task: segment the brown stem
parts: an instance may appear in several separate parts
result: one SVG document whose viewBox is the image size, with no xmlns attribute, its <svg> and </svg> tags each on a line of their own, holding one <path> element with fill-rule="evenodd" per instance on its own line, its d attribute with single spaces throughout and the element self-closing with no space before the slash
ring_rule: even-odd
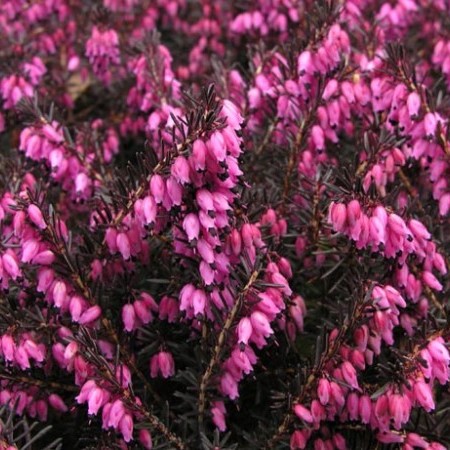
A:
<svg viewBox="0 0 450 450">
<path fill-rule="evenodd" d="M 232 308 L 229 312 L 218 338 L 208 365 L 201 379 L 198 398 L 198 415 L 199 429 L 202 430 L 203 426 L 204 414 L 206 406 L 206 390 L 214 369 L 218 363 L 224 347 L 228 333 L 240 309 L 247 294 L 258 277 L 259 275 L 259 270 L 254 270 L 248 280 L 248 281 L 242 290 L 238 295 Z"/>
<path fill-rule="evenodd" d="M 304 137 L 305 127 L 305 121 L 302 121 L 297 134 L 294 144 L 291 149 L 285 176 L 283 182 L 283 189 L 282 198 L 283 203 L 282 210 L 288 201 L 289 195 L 291 188 L 291 179 L 294 171 L 296 167 L 299 156 L 300 149 Z"/>
<path fill-rule="evenodd" d="M 254 152 L 255 155 L 260 155 L 269 141 L 272 135 L 275 130 L 279 120 L 280 119 L 276 118 L 270 124 L 267 128 L 267 130 L 261 143 L 256 149 Z"/>
<path fill-rule="evenodd" d="M 46 380 L 46 381 L 21 375 L 16 375 L 1 373 L 0 378 L 5 379 L 19 383 L 34 385 L 44 389 L 50 389 L 58 391 L 79 392 L 79 388 L 73 385 L 67 385 L 62 383 Z"/>
<path fill-rule="evenodd" d="M 72 263 L 66 245 L 63 243 L 59 242 L 58 235 L 52 223 L 48 219 L 46 232 L 63 257 L 65 263 L 71 274 L 77 288 L 89 302 L 92 306 L 97 303 L 89 287 L 77 269 Z M 123 361 L 142 382 L 147 390 L 158 403 L 162 403 L 161 397 L 156 393 L 146 377 L 128 354 L 125 349 L 120 343 L 119 338 L 110 320 L 103 316 L 101 322 L 109 337 L 118 348 Z M 165 437 L 179 449 L 181 450 L 186 448 L 179 437 L 168 431 L 167 427 L 161 422 L 142 405 L 139 411 L 154 424 L 157 430 L 162 431 Z"/>
<path fill-rule="evenodd" d="M 321 181 L 317 181 L 312 203 L 312 214 L 310 226 L 312 237 L 312 241 L 314 246 L 316 246 L 319 238 L 321 226 L 322 215 L 319 206 L 320 201 L 321 197 L 321 188 L 322 186 L 320 182 Z"/>
<path fill-rule="evenodd" d="M 322 354 L 318 364 L 313 369 L 308 377 L 299 394 L 293 401 L 293 404 L 302 403 L 310 390 L 320 376 L 325 365 L 336 355 L 344 341 L 349 331 L 353 329 L 364 313 L 365 305 L 365 296 L 362 296 L 354 305 L 349 322 L 342 325 L 336 338 L 325 350 Z M 265 449 L 272 449 L 277 442 L 281 439 L 283 435 L 287 433 L 290 425 L 294 417 L 293 413 L 290 411 L 286 413 L 276 431 L 263 447 Z"/>
<path fill-rule="evenodd" d="M 155 415 L 150 412 L 136 397 L 133 392 L 129 387 L 125 388 L 119 388 L 122 401 L 126 404 L 129 409 L 136 412 L 147 419 L 153 429 L 157 431 L 166 438 L 167 442 L 171 443 L 175 449 L 182 450 L 187 450 L 188 447 L 186 446 L 180 437 L 170 431 L 164 423 Z M 106 380 L 111 383 L 112 386 L 118 386 L 116 378 L 110 368 L 106 368 L 98 365 L 98 361 L 93 361 Z"/>
<path fill-rule="evenodd" d="M 167 428 L 165 424 L 160 421 L 157 417 L 142 407 L 141 407 L 140 411 L 145 417 L 149 421 L 150 425 L 162 435 L 165 436 L 166 440 L 172 444 L 173 444 L 175 449 L 181 450 L 185 450 L 188 448 L 178 436 L 173 433 Z"/>
<path fill-rule="evenodd" d="M 416 192 L 409 179 L 403 171 L 404 170 L 400 169 L 399 170 L 398 174 L 408 193 L 411 197 L 417 203 L 419 210 L 421 214 L 425 214 L 425 211 L 421 202 Z"/>
</svg>

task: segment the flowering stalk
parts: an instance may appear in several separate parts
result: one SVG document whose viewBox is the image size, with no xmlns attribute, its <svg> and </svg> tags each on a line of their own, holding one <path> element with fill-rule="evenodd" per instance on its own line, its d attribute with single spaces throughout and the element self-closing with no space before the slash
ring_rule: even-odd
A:
<svg viewBox="0 0 450 450">
<path fill-rule="evenodd" d="M 203 427 L 203 424 L 206 400 L 206 391 L 210 379 L 214 370 L 218 363 L 225 344 L 227 336 L 233 324 L 245 298 L 247 293 L 252 287 L 259 275 L 259 271 L 255 270 L 251 274 L 247 283 L 239 293 L 235 302 L 232 308 L 229 312 L 218 336 L 216 345 L 213 350 L 213 353 L 207 367 L 201 378 L 199 389 L 198 402 L 198 414 L 199 426 L 202 431 Z"/>
</svg>

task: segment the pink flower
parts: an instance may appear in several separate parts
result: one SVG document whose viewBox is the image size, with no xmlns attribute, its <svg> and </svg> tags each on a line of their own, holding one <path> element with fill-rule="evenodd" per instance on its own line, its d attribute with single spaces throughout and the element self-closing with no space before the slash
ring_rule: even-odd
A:
<svg viewBox="0 0 450 450">
<path fill-rule="evenodd" d="M 40 229 L 42 230 L 46 228 L 48 224 L 46 224 L 42 213 L 40 209 L 37 205 L 33 204 L 30 204 L 27 209 L 28 216 L 33 223 Z"/>
<path fill-rule="evenodd" d="M 175 374 L 175 366 L 174 361 L 172 355 L 168 352 L 162 351 L 157 354 L 152 356 L 150 366 L 151 377 L 155 378 L 160 373 L 163 378 L 169 378 Z"/>
<path fill-rule="evenodd" d="M 206 156 L 207 150 L 206 144 L 202 141 L 198 139 L 194 141 L 193 146 L 191 158 L 192 163 L 196 171 L 201 171 L 205 169 Z"/>
<path fill-rule="evenodd" d="M 429 287 L 438 291 L 441 291 L 443 288 L 442 284 L 438 281 L 436 277 L 429 271 L 424 271 L 422 275 L 423 282 Z"/>
<path fill-rule="evenodd" d="M 368 421 L 370 418 L 370 408 L 368 411 L 366 408 L 366 404 L 364 404 L 364 410 L 360 411 L 364 414 L 360 414 L 359 407 L 360 404 L 358 396 L 355 392 L 351 392 L 347 397 L 346 402 L 346 407 L 348 411 L 350 420 L 357 420 L 361 416 L 364 420 Z M 363 406 L 362 402 L 360 406 Z"/>
<path fill-rule="evenodd" d="M 39 242 L 33 239 L 32 239 L 25 241 L 22 246 L 22 254 L 21 261 L 26 263 L 31 261 L 37 254 L 39 251 Z"/>
<path fill-rule="evenodd" d="M 59 395 L 55 394 L 51 394 L 48 398 L 48 401 L 51 406 L 56 410 L 63 413 L 68 411 L 68 407 L 67 406 Z"/>
<path fill-rule="evenodd" d="M 350 362 L 346 361 L 341 365 L 342 374 L 344 379 L 352 388 L 357 389 L 359 388 L 358 383 L 356 371 L 354 367 Z"/>
<path fill-rule="evenodd" d="M 16 254 L 7 250 L 7 252 L 2 255 L 1 260 L 3 267 L 4 271 L 14 280 L 21 276 L 22 273 L 19 267 L 18 260 Z"/>
<path fill-rule="evenodd" d="M 166 320 L 170 323 L 175 322 L 179 312 L 179 306 L 177 300 L 168 296 L 164 296 L 161 300 L 159 307 L 159 318 L 162 320 L 168 319 Z"/>
<path fill-rule="evenodd" d="M 206 212 L 215 212 L 213 198 L 211 192 L 205 189 L 201 189 L 197 191 L 196 195 L 196 199 L 198 204 L 200 208 Z"/>
<path fill-rule="evenodd" d="M 345 403 L 345 398 L 343 394 L 342 388 L 336 383 L 332 381 L 331 383 L 330 381 L 330 389 L 331 397 L 338 406 L 343 406 Z"/>
<path fill-rule="evenodd" d="M 306 422 L 311 423 L 313 422 L 313 418 L 310 411 L 306 408 L 300 404 L 296 404 L 294 407 L 294 411 L 297 416 L 297 417 Z"/>
<path fill-rule="evenodd" d="M 55 306 L 60 307 L 60 308 L 65 306 L 67 299 L 67 287 L 65 282 L 63 281 L 58 281 L 54 284 L 53 291 L 53 299 Z"/>
<path fill-rule="evenodd" d="M 186 215 L 183 221 L 183 228 L 190 242 L 191 241 L 197 239 L 198 239 L 200 231 L 200 224 L 197 215 L 191 213 L 187 215 Z"/>
<path fill-rule="evenodd" d="M 359 414 L 362 423 L 366 424 L 370 423 L 371 414 L 372 406 L 371 401 L 369 396 L 365 395 L 364 395 L 360 397 L 358 407 Z"/>
<path fill-rule="evenodd" d="M 117 234 L 116 243 L 118 251 L 122 254 L 123 258 L 126 260 L 130 259 L 131 251 L 130 242 L 128 237 L 126 233 L 122 232 L 121 232 Z"/>
<path fill-rule="evenodd" d="M 124 327 L 127 332 L 130 332 L 134 330 L 136 326 L 136 313 L 134 308 L 132 304 L 127 304 L 122 307 L 122 320 L 124 324 Z"/>
<path fill-rule="evenodd" d="M 150 450 L 153 448 L 153 444 L 152 439 L 150 432 L 146 429 L 141 429 L 139 432 L 139 441 L 145 450 Z"/>
<path fill-rule="evenodd" d="M 98 387 L 94 387 L 89 393 L 88 399 L 88 415 L 96 415 L 101 407 L 107 402 L 108 396 L 104 390 Z"/>
<path fill-rule="evenodd" d="M 308 430 L 295 430 L 291 436 L 290 441 L 290 446 L 291 450 L 295 450 L 299 449 L 301 450 L 305 449 L 309 438 L 309 434 Z"/>
<path fill-rule="evenodd" d="M 192 305 L 194 312 L 194 316 L 203 315 L 205 311 L 206 301 L 206 295 L 204 291 L 200 289 L 196 289 L 193 293 L 192 298 Z"/>
<path fill-rule="evenodd" d="M 148 224 L 152 224 L 155 222 L 157 214 L 157 206 L 153 196 L 149 195 L 144 198 L 142 202 L 142 210 L 145 218 L 145 222 L 148 226 Z"/>
<path fill-rule="evenodd" d="M 151 177 L 150 184 L 150 191 L 154 198 L 157 204 L 159 204 L 163 201 L 165 194 L 165 184 L 163 179 L 159 174 L 155 174 Z"/>
<path fill-rule="evenodd" d="M 423 381 L 419 380 L 414 383 L 413 389 L 414 397 L 417 403 L 423 407 L 427 412 L 431 411 L 435 409 L 435 405 L 432 394 L 431 388 L 429 384 Z"/>
<path fill-rule="evenodd" d="M 251 314 L 250 319 L 252 328 L 255 332 L 259 333 L 265 337 L 267 337 L 273 334 L 273 330 L 270 325 L 270 323 L 267 317 L 263 312 L 256 311 Z"/>
<path fill-rule="evenodd" d="M 112 404 L 110 409 L 109 410 L 109 416 L 107 424 L 108 427 L 112 427 L 117 429 L 121 420 L 126 413 L 125 407 L 120 399 L 116 399 Z"/>
<path fill-rule="evenodd" d="M 132 440 L 133 428 L 134 425 L 132 416 L 129 414 L 125 414 L 120 421 L 118 427 L 120 432 L 121 432 L 125 442 L 129 442 Z"/>
<path fill-rule="evenodd" d="M 160 352 L 159 355 L 159 363 L 161 374 L 164 378 L 167 378 L 173 376 L 175 372 L 175 367 L 173 358 L 170 352 Z"/>
<path fill-rule="evenodd" d="M 319 399 L 322 404 L 323 405 L 327 405 L 329 401 L 330 397 L 330 384 L 328 380 L 322 377 L 319 381 L 318 386 L 318 395 Z"/>
<path fill-rule="evenodd" d="M 238 385 L 237 382 L 233 376 L 230 372 L 227 371 L 222 374 L 220 381 L 220 385 L 222 393 L 227 396 L 232 400 L 233 400 L 239 397 L 238 389 Z"/>
<path fill-rule="evenodd" d="M 444 341 L 438 338 L 430 341 L 427 346 L 427 350 L 434 360 L 438 362 L 443 362 L 447 367 L 450 362 L 450 358 L 449 351 L 445 345 Z"/>
<path fill-rule="evenodd" d="M 237 328 L 238 340 L 238 342 L 247 345 L 250 338 L 253 330 L 251 320 L 247 317 L 243 317 L 240 321 Z"/>
<path fill-rule="evenodd" d="M 191 183 L 190 182 L 189 169 L 189 165 L 187 159 L 182 156 L 178 156 L 175 160 L 171 167 L 171 172 L 173 177 L 181 184 Z"/>
<path fill-rule="evenodd" d="M 101 313 L 101 308 L 97 305 L 95 305 L 85 310 L 81 315 L 78 321 L 81 325 L 85 325 L 94 322 L 100 317 Z"/>
<path fill-rule="evenodd" d="M 337 231 L 342 232 L 344 231 L 347 219 L 347 211 L 345 205 L 341 203 L 332 203 L 330 206 L 330 217 L 333 228 Z"/>
<path fill-rule="evenodd" d="M 416 92 L 412 92 L 408 97 L 407 102 L 407 106 L 409 115 L 413 118 L 417 118 L 418 114 L 421 104 L 421 100 L 419 94 Z"/>
<path fill-rule="evenodd" d="M 226 410 L 223 402 L 221 401 L 214 401 L 216 402 L 212 402 L 211 413 L 213 422 L 218 429 L 222 432 L 226 431 L 226 429 L 227 429 L 225 420 Z"/>
<path fill-rule="evenodd" d="M 403 396 L 398 394 L 392 394 L 389 398 L 389 411 L 393 419 L 395 429 L 401 429 L 402 424 L 406 423 L 409 419 L 411 410 L 411 403 L 407 396 Z"/>
</svg>

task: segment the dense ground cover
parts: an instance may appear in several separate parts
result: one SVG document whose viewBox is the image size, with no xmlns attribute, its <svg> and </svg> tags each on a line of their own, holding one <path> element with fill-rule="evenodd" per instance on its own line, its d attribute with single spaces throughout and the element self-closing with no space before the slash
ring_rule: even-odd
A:
<svg viewBox="0 0 450 450">
<path fill-rule="evenodd" d="M 73 449 L 155 448 L 186 449 L 445 449 L 450 447 L 448 255 L 450 247 L 450 4 L 448 0 L 269 0 L 241 1 L 194 0 L 2 0 L 0 12 L 0 449 Z"/>
</svg>

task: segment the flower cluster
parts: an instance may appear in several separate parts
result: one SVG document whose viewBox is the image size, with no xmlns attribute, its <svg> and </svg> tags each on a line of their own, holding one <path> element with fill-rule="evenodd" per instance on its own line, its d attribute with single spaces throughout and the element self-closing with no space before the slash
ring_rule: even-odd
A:
<svg viewBox="0 0 450 450">
<path fill-rule="evenodd" d="M 448 271 L 450 243 L 450 18 L 447 0 L 259 0 L 252 2 L 152 0 L 3 0 L 0 9 L 0 127 L 0 449 L 27 448 L 37 440 L 43 448 L 298 449 L 333 450 L 383 448 L 442 450 L 449 447 L 450 316 Z"/>
</svg>

